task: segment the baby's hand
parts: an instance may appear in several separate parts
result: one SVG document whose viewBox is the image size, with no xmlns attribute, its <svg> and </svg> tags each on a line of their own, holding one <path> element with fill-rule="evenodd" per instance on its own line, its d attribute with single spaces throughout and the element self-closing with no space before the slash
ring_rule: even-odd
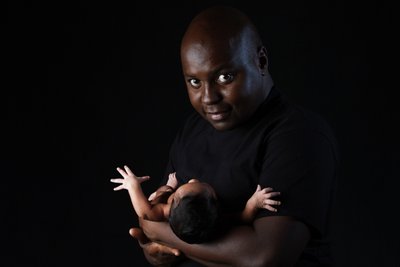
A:
<svg viewBox="0 0 400 267">
<path fill-rule="evenodd" d="M 124 170 L 118 167 L 117 170 L 123 177 L 124 178 L 119 178 L 111 179 L 110 181 L 114 183 L 119 183 L 120 185 L 114 188 L 114 192 L 123 189 L 127 189 L 127 190 L 133 186 L 139 185 L 141 183 L 150 179 L 150 176 L 147 176 L 139 177 L 132 173 L 128 166 L 124 165 Z"/>
<path fill-rule="evenodd" d="M 149 196 L 148 200 L 151 201 L 155 199 L 164 193 L 173 191 L 177 188 L 178 184 L 178 181 L 176 177 L 176 172 L 169 174 L 167 183 L 159 188 Z"/>
<path fill-rule="evenodd" d="M 167 194 L 173 192 L 174 190 L 173 188 L 167 185 L 162 185 L 164 186 L 161 186 L 154 192 L 148 197 L 148 201 L 150 201 L 150 202 L 154 200 L 155 201 L 154 205 L 155 204 L 159 202 L 160 202 L 162 196 L 167 193 Z M 161 202 L 163 202 L 162 200 Z"/>
<path fill-rule="evenodd" d="M 176 177 L 176 172 L 172 173 L 170 173 L 168 177 L 167 185 L 173 188 L 174 189 L 176 189 L 178 185 L 178 181 Z"/>
<path fill-rule="evenodd" d="M 252 197 L 257 208 L 264 208 L 274 212 L 278 210 L 272 205 L 277 206 L 278 206 L 282 203 L 279 201 L 270 199 L 276 196 L 280 195 L 280 192 L 274 192 L 272 188 L 268 187 L 263 189 L 262 190 L 260 185 L 258 185 L 256 190 Z"/>
</svg>

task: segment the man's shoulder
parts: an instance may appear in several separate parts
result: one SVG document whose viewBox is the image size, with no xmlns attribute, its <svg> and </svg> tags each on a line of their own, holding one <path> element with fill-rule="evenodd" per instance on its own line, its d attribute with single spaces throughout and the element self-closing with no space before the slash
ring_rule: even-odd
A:
<svg viewBox="0 0 400 267">
<path fill-rule="evenodd" d="M 286 104 L 280 113 L 275 116 L 276 122 L 277 127 L 287 131 L 295 131 L 293 130 L 303 131 L 318 132 L 323 134 L 332 135 L 333 132 L 330 124 L 326 118 L 318 112 L 303 106 L 290 103 L 291 104 L 286 103 Z"/>
<path fill-rule="evenodd" d="M 300 120 L 303 125 L 303 127 L 309 131 L 319 135 L 323 136 L 332 142 L 333 140 L 335 143 L 335 136 L 334 131 L 331 125 L 325 116 L 313 110 L 303 107 L 299 107 L 295 108 L 298 110 L 299 115 L 297 115 L 301 118 Z"/>
<path fill-rule="evenodd" d="M 330 125 L 326 118 L 316 111 L 293 101 L 289 98 L 281 91 L 277 88 L 274 88 L 273 101 L 273 108 L 267 111 L 264 117 L 264 121 L 271 124 L 274 124 L 277 128 L 284 129 L 291 131 L 295 129 L 300 130 L 304 130 L 324 132 L 328 133 L 332 132 Z"/>
<path fill-rule="evenodd" d="M 338 144 L 335 132 L 328 119 L 320 113 L 306 107 L 293 105 L 290 109 L 285 118 L 277 128 L 274 135 L 275 137 L 280 136 L 284 136 L 284 140 L 290 138 L 299 143 L 303 143 L 309 146 L 318 146 L 327 142 L 338 158 Z"/>
</svg>

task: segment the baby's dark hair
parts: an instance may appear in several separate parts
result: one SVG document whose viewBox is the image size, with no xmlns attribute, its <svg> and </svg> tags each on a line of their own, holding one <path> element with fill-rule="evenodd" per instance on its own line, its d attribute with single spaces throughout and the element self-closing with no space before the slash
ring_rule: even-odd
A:
<svg viewBox="0 0 400 267">
<path fill-rule="evenodd" d="M 218 206 L 216 198 L 210 195 L 198 195 L 192 196 L 188 195 L 180 199 L 178 203 L 171 202 L 171 209 L 169 217 L 169 222 L 172 229 L 176 236 L 187 243 L 194 244 L 202 243 L 210 240 L 214 236 L 214 232 L 217 226 L 218 216 Z"/>
</svg>

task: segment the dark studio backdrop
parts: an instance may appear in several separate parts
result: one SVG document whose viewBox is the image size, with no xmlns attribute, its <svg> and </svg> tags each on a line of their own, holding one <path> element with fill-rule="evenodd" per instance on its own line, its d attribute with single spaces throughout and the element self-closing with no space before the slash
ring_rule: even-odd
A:
<svg viewBox="0 0 400 267">
<path fill-rule="evenodd" d="M 179 59 L 179 43 L 187 24 L 198 11 L 210 5 L 211 1 L 183 2 L 175 6 L 140 3 L 122 4 L 81 1 L 73 3 L 54 1 L 50 3 L 28 2 L 8 2 L 7 11 L 2 18 L 2 101 L 4 107 L 1 184 L 1 213 L 2 266 L 147 266 L 138 243 L 129 236 L 128 229 L 138 224 L 126 191 L 113 192 L 109 179 L 118 176 L 115 168 L 127 163 L 139 175 L 150 175 L 153 179 L 142 185 L 147 195 L 157 187 L 167 162 L 169 147 L 176 132 L 191 109 L 184 86 Z M 226 2 L 241 9 L 250 16 L 258 27 L 268 49 L 270 70 L 276 83 L 290 99 L 324 116 L 332 126 L 338 139 L 342 156 L 337 199 L 332 225 L 333 250 L 337 266 L 400 266 L 400 261 L 395 253 L 400 251 L 396 202 L 399 173 L 399 143 L 396 132 L 399 112 L 396 103 L 397 84 L 392 77 L 398 76 L 390 64 L 398 65 L 393 56 L 395 32 L 393 8 L 380 1 L 352 3 L 345 1 L 307 3 L 299 1 L 277 3 L 273 1 Z"/>
</svg>

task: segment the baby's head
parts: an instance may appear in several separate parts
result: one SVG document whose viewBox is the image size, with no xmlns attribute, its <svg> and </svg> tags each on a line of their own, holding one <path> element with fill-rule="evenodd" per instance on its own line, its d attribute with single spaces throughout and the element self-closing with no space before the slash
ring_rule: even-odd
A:
<svg viewBox="0 0 400 267">
<path fill-rule="evenodd" d="M 181 186 L 175 191 L 171 205 L 169 220 L 170 225 L 174 233 L 182 240 L 190 244 L 197 243 L 201 243 L 210 240 L 214 233 L 218 218 L 218 208 L 216 194 L 213 188 L 208 183 L 202 183 L 195 179 L 191 179 L 189 182 Z"/>
</svg>

